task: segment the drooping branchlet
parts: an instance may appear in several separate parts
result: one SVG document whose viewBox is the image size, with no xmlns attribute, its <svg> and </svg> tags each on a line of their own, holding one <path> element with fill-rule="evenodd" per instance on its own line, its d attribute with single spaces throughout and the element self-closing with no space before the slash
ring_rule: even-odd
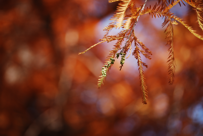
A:
<svg viewBox="0 0 203 136">
<path fill-rule="evenodd" d="M 128 58 L 131 53 L 133 42 L 135 47 L 132 53 L 137 60 L 138 68 L 139 71 L 141 88 L 143 96 L 143 103 L 146 104 L 147 102 L 147 87 L 144 75 L 143 66 L 147 68 L 147 64 L 143 62 L 141 58 L 141 53 L 146 59 L 151 59 L 152 52 L 135 36 L 134 30 L 137 23 L 142 15 L 148 14 L 152 17 L 160 17 L 164 18 L 164 22 L 162 23 L 162 27 L 166 27 L 165 31 L 166 37 L 166 45 L 169 46 L 169 56 L 167 61 L 168 63 L 169 83 L 173 83 L 174 79 L 175 66 L 174 61 L 175 61 L 174 52 L 174 33 L 173 26 L 179 23 L 186 27 L 193 35 L 202 40 L 203 40 L 203 37 L 196 32 L 193 28 L 188 25 L 180 18 L 175 15 L 169 10 L 177 4 L 181 6 L 181 2 L 184 6 L 185 2 L 194 8 L 197 14 L 197 21 L 201 29 L 203 30 L 203 3 L 198 2 L 191 0 L 158 0 L 156 4 L 152 6 L 152 5 L 146 7 L 147 0 L 140 6 L 136 8 L 136 0 L 109 0 L 109 3 L 115 2 L 119 1 L 119 6 L 118 4 L 117 10 L 113 17 L 111 18 L 112 22 L 103 30 L 107 32 L 102 39 L 96 44 L 95 44 L 83 52 L 78 54 L 82 54 L 101 43 L 106 42 L 117 41 L 113 48 L 110 52 L 102 69 L 100 77 L 98 81 L 98 88 L 103 84 L 109 70 L 114 63 L 116 58 L 117 60 L 120 56 L 120 71 L 125 63 L 126 58 Z M 109 31 L 114 28 L 124 28 L 116 35 L 109 35 Z M 126 14 L 126 12 L 129 8 L 130 14 Z M 122 44 L 125 39 L 126 41 L 124 45 Z M 126 57 L 128 53 L 130 54 Z"/>
</svg>

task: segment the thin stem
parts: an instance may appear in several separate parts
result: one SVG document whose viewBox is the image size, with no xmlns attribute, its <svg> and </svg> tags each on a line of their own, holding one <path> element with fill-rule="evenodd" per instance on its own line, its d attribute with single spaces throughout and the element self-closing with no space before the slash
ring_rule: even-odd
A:
<svg viewBox="0 0 203 136">
<path fill-rule="evenodd" d="M 128 42 L 129 42 L 131 36 L 134 30 L 134 28 L 136 25 L 141 15 L 141 14 L 145 7 L 147 2 L 147 0 L 145 0 L 145 1 L 142 7 L 139 11 L 139 14 L 134 24 L 130 33 L 130 34 L 127 39 L 128 39 L 126 43 L 125 42 L 125 47 L 126 47 Z M 124 48 L 123 48 L 121 52 L 122 53 Z"/>
<path fill-rule="evenodd" d="M 177 1 L 172 4 L 171 4 L 163 10 L 161 11 L 158 12 L 160 13 L 164 13 L 169 10 L 181 1 L 182 0 L 177 0 Z M 141 12 L 140 15 L 142 15 L 147 14 L 151 12 L 151 10 L 146 10 L 145 12 Z M 136 18 L 136 16 L 133 16 L 132 19 Z M 192 3 L 187 3 L 190 4 Z M 187 2 L 187 1 L 186 0 L 186 2 Z M 191 6 L 192 6 L 192 5 L 191 4 Z M 194 8 L 194 5 L 193 6 Z M 138 7 L 138 9 L 139 9 L 139 8 Z M 143 11 L 143 10 L 142 9 L 142 11 Z"/>
<path fill-rule="evenodd" d="M 80 54 L 78 55 L 83 54 L 92 48 L 98 45 L 99 44 L 106 42 L 106 40 L 104 40 L 102 41 L 97 43 L 93 45 L 89 48 L 84 51 L 79 53 Z"/>
<path fill-rule="evenodd" d="M 164 12 L 168 11 L 169 10 L 181 1 L 182 0 L 177 0 L 177 1 L 171 4 L 166 8 L 165 7 Z"/>
</svg>

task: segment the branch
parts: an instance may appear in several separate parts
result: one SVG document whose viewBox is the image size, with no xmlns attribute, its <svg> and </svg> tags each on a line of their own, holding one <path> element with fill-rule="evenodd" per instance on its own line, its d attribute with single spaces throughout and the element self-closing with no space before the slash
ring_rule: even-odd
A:
<svg viewBox="0 0 203 136">
<path fill-rule="evenodd" d="M 78 55 L 83 54 L 92 48 L 98 45 L 99 44 L 106 42 L 106 40 L 99 42 L 93 45 L 84 51 L 79 53 L 80 54 Z"/>
<path fill-rule="evenodd" d="M 131 31 L 130 32 L 130 36 L 129 34 L 128 39 L 126 43 L 125 42 L 125 46 L 127 46 L 127 44 L 129 41 L 132 34 L 134 30 L 134 28 L 136 25 L 140 17 L 142 12 L 144 9 L 147 2 L 147 0 L 145 0 L 145 2 L 142 7 L 138 13 L 137 19 L 136 20 L 133 26 Z M 122 53 L 124 48 L 123 48 L 121 52 Z"/>
</svg>

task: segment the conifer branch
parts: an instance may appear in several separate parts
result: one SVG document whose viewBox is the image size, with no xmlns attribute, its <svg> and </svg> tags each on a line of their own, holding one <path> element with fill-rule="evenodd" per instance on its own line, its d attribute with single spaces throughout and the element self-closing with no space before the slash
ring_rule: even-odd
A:
<svg viewBox="0 0 203 136">
<path fill-rule="evenodd" d="M 137 60 L 139 72 L 140 77 L 141 89 L 143 94 L 142 98 L 144 99 L 142 99 L 144 104 L 147 104 L 147 87 L 146 87 L 144 74 L 142 64 L 143 64 L 141 58 L 140 53 L 140 51 L 137 45 L 134 52 L 134 53 Z"/>
<path fill-rule="evenodd" d="M 175 1 L 175 2 L 170 4 L 169 6 L 164 9 L 164 12 L 167 12 L 168 11 L 182 0 L 179 0 Z"/>
<path fill-rule="evenodd" d="M 203 30 L 203 16 L 202 18 L 203 11 L 201 10 L 196 9 L 197 16 L 197 20 L 200 28 Z"/>
<path fill-rule="evenodd" d="M 168 62 L 167 60 L 168 64 L 168 71 L 170 78 L 169 77 L 169 82 L 171 85 L 174 81 L 175 65 L 174 60 L 175 62 L 174 54 L 173 39 L 173 34 L 174 36 L 173 31 L 173 25 L 171 19 L 170 19 L 167 27 L 164 32 L 166 33 L 166 36 L 167 44 L 165 44 L 169 46 L 168 52 L 169 50 Z"/>
<path fill-rule="evenodd" d="M 185 2 L 194 8 L 197 14 L 197 20 L 200 28 L 203 30 L 203 16 L 202 18 L 203 12 L 203 3 L 197 3 L 193 1 L 185 0 L 184 0 Z"/>
<path fill-rule="evenodd" d="M 122 2 L 120 3 L 119 4 L 117 8 L 117 12 L 115 16 L 115 20 L 117 21 L 116 27 L 119 28 L 122 26 L 123 21 L 125 14 L 126 11 L 131 1 L 132 0 L 119 0 Z M 114 2 L 115 2 L 115 0 L 111 1 Z"/>
<path fill-rule="evenodd" d="M 134 27 L 135 27 L 141 15 L 141 13 L 144 9 L 147 2 L 147 0 L 145 0 L 145 1 L 142 7 L 138 12 L 137 14 L 139 15 L 137 16 L 135 21 L 130 32 L 130 35 L 128 36 L 128 40 L 125 45 L 126 46 L 128 42 L 129 41 L 131 36 L 134 31 Z"/>
<path fill-rule="evenodd" d="M 109 56 L 108 56 L 106 61 L 103 67 L 102 68 L 101 75 L 99 76 L 100 78 L 98 80 L 98 88 L 100 88 L 102 84 L 103 84 L 105 79 L 107 75 L 107 73 L 111 67 L 114 63 L 115 59 L 114 59 L 116 54 L 121 47 L 122 42 L 123 42 L 126 32 L 126 30 L 124 30 L 120 32 L 118 37 L 120 37 L 117 41 L 117 42 L 114 46 L 113 51 L 112 49 L 109 53 Z"/>
<path fill-rule="evenodd" d="M 155 9 L 156 10 L 148 8 L 147 10 L 142 13 L 144 14 L 151 13 L 152 16 L 157 17 L 155 16 L 162 17 L 160 16 L 168 17 L 172 18 L 180 23 L 184 26 L 195 36 L 201 40 L 203 40 L 203 36 L 202 36 L 197 33 L 196 32 L 193 28 L 186 24 L 183 20 L 169 12 L 165 13 L 167 12 L 160 11 Z"/>
<path fill-rule="evenodd" d="M 202 36 L 198 34 L 197 34 L 195 30 L 184 22 L 184 21 L 177 17 L 173 15 L 173 16 L 170 17 L 174 19 L 177 21 L 187 28 L 192 34 L 201 40 L 203 40 L 203 36 Z"/>
<path fill-rule="evenodd" d="M 183 0 L 176 0 L 177 1 L 171 0 L 159 0 L 155 5 L 151 6 L 145 8 L 147 1 L 146 0 L 142 6 L 136 8 L 135 4 L 136 4 L 134 0 L 109 0 L 109 3 L 115 2 L 119 2 L 116 14 L 112 18 L 113 21 L 103 30 L 107 32 L 102 39 L 97 43 L 92 46 L 86 50 L 78 54 L 82 54 L 101 43 L 106 42 L 117 41 L 112 50 L 110 51 L 106 61 L 102 69 L 100 77 L 98 81 L 98 88 L 103 84 L 109 70 L 119 56 L 121 57 L 120 64 L 120 70 L 121 70 L 125 62 L 126 55 L 129 50 L 131 51 L 127 57 L 128 58 L 131 53 L 132 49 L 132 44 L 134 41 L 135 49 L 132 53 L 137 60 L 137 62 L 139 73 L 143 102 L 145 105 L 147 102 L 147 87 L 145 81 L 144 73 L 143 71 L 143 67 L 148 67 L 146 63 L 142 62 L 141 57 L 141 53 L 146 59 L 151 59 L 152 52 L 136 37 L 134 33 L 134 29 L 139 20 L 140 16 L 148 14 L 152 17 L 163 17 L 164 19 L 163 24 L 162 22 L 162 27 L 166 26 L 165 32 L 166 34 L 166 38 L 167 42 L 166 43 L 169 47 L 169 54 L 167 62 L 168 62 L 168 70 L 170 78 L 168 83 L 173 83 L 174 79 L 175 66 L 174 61 L 175 60 L 174 53 L 174 41 L 173 43 L 174 38 L 173 25 L 176 25 L 178 22 L 184 26 L 195 36 L 201 40 L 203 40 L 203 36 L 197 34 L 195 30 L 184 22 L 181 18 L 175 16 L 170 10 L 174 6 L 179 3 L 185 5 Z M 184 0 L 187 3 L 194 8 L 197 14 L 197 21 L 201 29 L 203 30 L 203 19 L 202 15 L 203 11 L 203 4 L 195 1 L 188 0 Z M 119 28 L 121 27 L 125 29 L 115 35 L 109 35 L 109 31 L 115 28 Z M 128 8 L 132 14 L 129 15 L 125 15 Z M 121 44 L 124 40 L 125 38 L 126 40 L 125 44 L 122 48 Z"/>
<path fill-rule="evenodd" d="M 114 2 L 121 1 L 119 0 L 109 0 L 109 3 L 113 3 Z"/>
</svg>

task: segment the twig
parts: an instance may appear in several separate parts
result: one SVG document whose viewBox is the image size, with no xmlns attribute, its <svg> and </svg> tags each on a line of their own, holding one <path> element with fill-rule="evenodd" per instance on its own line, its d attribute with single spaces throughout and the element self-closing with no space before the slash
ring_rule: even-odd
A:
<svg viewBox="0 0 203 136">
<path fill-rule="evenodd" d="M 129 36 L 128 35 L 128 39 L 126 43 L 125 42 L 125 46 L 127 46 L 127 42 L 128 43 L 133 32 L 134 28 L 136 25 L 141 15 L 141 13 L 144 9 L 146 5 L 147 1 L 148 0 L 145 0 L 145 1 L 142 7 L 139 12 L 139 14 L 137 18 L 135 23 L 134 24 Z M 123 49 L 125 48 L 123 48 L 120 53 L 123 53 Z"/>
</svg>

